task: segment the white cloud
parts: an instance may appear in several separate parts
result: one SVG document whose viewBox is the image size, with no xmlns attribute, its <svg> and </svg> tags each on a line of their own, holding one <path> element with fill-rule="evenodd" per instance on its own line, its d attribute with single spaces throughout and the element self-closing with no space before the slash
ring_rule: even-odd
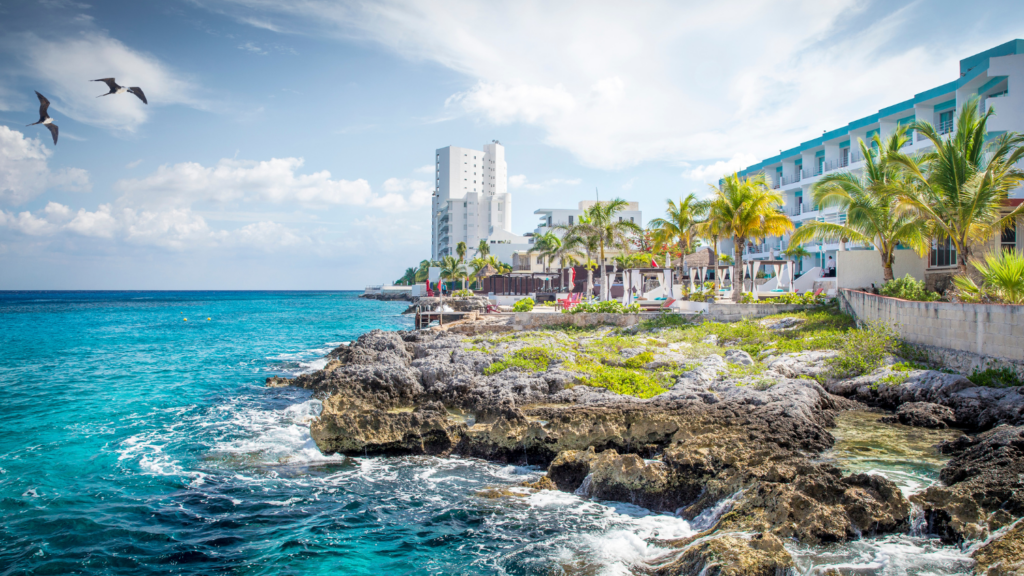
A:
<svg viewBox="0 0 1024 576">
<path fill-rule="evenodd" d="M 52 151 L 38 139 L 25 137 L 23 133 L 0 125 L 0 203 L 11 205 L 23 204 L 50 188 L 57 188 L 69 191 L 87 191 L 91 189 L 88 172 L 77 168 L 67 168 L 54 171 L 49 169 L 48 164 Z"/>
<path fill-rule="evenodd" d="M 415 169 L 414 172 L 418 173 L 427 174 L 435 174 L 435 165 L 425 165 Z"/>
<path fill-rule="evenodd" d="M 524 188 L 530 190 L 539 190 L 559 186 L 575 186 L 582 183 L 582 179 L 577 178 L 573 179 L 569 179 L 557 178 L 545 180 L 537 183 L 531 183 L 525 175 L 515 175 L 509 177 L 509 187 L 515 189 Z"/>
<path fill-rule="evenodd" d="M 263 201 L 273 203 L 293 202 L 308 205 L 367 205 L 376 199 L 367 180 L 335 180 L 327 170 L 302 175 L 295 172 L 305 164 L 302 158 L 273 158 L 266 161 L 254 161 L 223 159 L 213 166 L 208 167 L 192 162 L 161 166 L 146 178 L 118 180 L 113 187 L 125 195 L 125 199 L 137 204 L 186 206 L 196 201 L 209 201 L 221 203 L 239 201 Z"/>
<path fill-rule="evenodd" d="M 434 188 L 429 182 L 409 179 L 390 178 L 384 182 L 383 188 L 387 193 L 384 197 L 375 198 L 370 202 L 370 206 L 380 208 L 392 212 L 409 211 L 430 206 Z M 403 193 L 409 193 L 405 197 Z"/>
<path fill-rule="evenodd" d="M 143 159 L 139 159 L 129 163 L 124 167 L 127 169 L 131 169 L 136 167 L 140 165 L 143 161 Z"/>
<path fill-rule="evenodd" d="M 815 136 L 956 78 L 958 58 L 992 46 L 991 33 L 967 32 L 920 36 L 915 33 L 920 11 L 913 6 L 896 10 L 880 3 L 867 13 L 868 4 L 851 0 L 828 2 L 797 0 L 703 3 L 655 1 L 638 10 L 628 3 L 561 2 L 555 5 L 537 0 L 491 5 L 484 11 L 472 0 L 455 0 L 444 3 L 396 0 L 367 3 L 338 3 L 326 0 L 286 3 L 263 0 L 209 0 L 228 13 L 270 29 L 316 33 L 376 42 L 411 60 L 435 62 L 465 75 L 468 87 L 449 96 L 448 109 L 494 124 L 523 123 L 541 128 L 547 144 L 568 150 L 585 164 L 603 168 L 621 168 L 647 161 L 683 162 L 748 155 L 761 158 Z M 944 8 L 949 13 L 970 10 L 965 6 Z"/>
<path fill-rule="evenodd" d="M 620 187 L 624 190 L 631 190 L 638 179 L 638 177 L 632 177 Z"/>
<path fill-rule="evenodd" d="M 682 177 L 707 182 L 717 182 L 722 176 L 731 174 L 758 162 L 758 158 L 749 154 L 737 154 L 728 160 L 722 161 L 718 161 L 708 165 L 701 165 L 683 172 Z"/>
<path fill-rule="evenodd" d="M 268 53 L 253 42 L 246 42 L 243 44 L 238 46 L 238 49 L 249 52 L 262 55 L 266 55 Z"/>
<path fill-rule="evenodd" d="M 39 78 L 44 84 L 42 91 L 53 102 L 49 113 L 57 119 L 62 114 L 91 125 L 131 132 L 144 123 L 153 107 L 166 104 L 182 104 L 198 108 L 207 107 L 196 97 L 197 87 L 154 56 L 131 48 L 103 32 L 87 31 L 59 40 L 50 40 L 27 32 L 15 40 L 22 48 L 26 73 Z M 104 83 L 85 81 L 113 76 L 121 85 L 142 87 L 150 103 L 148 106 L 132 95 L 118 95 L 96 98 L 108 90 Z"/>
</svg>

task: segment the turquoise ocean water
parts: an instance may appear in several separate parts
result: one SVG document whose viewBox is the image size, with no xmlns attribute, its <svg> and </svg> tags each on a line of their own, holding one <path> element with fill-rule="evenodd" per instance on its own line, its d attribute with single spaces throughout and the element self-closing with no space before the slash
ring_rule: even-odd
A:
<svg viewBox="0 0 1024 576">
<path fill-rule="evenodd" d="M 0 295 L 0 575 L 17 574 L 418 574 L 551 574 L 565 567 L 590 565 L 605 573 L 621 573 L 630 561 L 658 553 L 642 538 L 691 534 L 687 522 L 626 505 L 591 503 L 568 494 L 544 493 L 522 498 L 491 500 L 474 496 L 479 489 L 536 479 L 542 471 L 455 458 L 364 458 L 322 457 L 308 435 L 308 423 L 321 406 L 303 390 L 263 388 L 267 375 L 292 375 L 322 367 L 326 351 L 373 328 L 404 329 L 412 322 L 399 316 L 405 304 L 359 300 L 354 293 L 276 292 L 32 292 Z"/>
<path fill-rule="evenodd" d="M 289 292 L 9 292 L 0 294 L 0 576 L 27 574 L 433 574 L 625 575 L 637 561 L 654 561 L 665 552 L 650 539 L 686 537 L 712 522 L 711 516 L 691 522 L 622 503 L 595 502 L 570 494 L 547 491 L 495 499 L 476 496 L 478 490 L 536 480 L 544 471 L 458 458 L 365 458 L 323 457 L 309 437 L 308 422 L 319 413 L 320 403 L 304 390 L 262 387 L 267 375 L 291 376 L 322 367 L 325 352 L 374 328 L 406 329 L 412 322 L 398 315 L 405 304 L 358 300 L 355 293 Z M 925 538 L 895 536 L 831 550 L 796 549 L 801 573 L 813 573 L 811 566 L 836 565 L 883 574 L 945 574 L 965 569 L 963 555 Z"/>
</svg>

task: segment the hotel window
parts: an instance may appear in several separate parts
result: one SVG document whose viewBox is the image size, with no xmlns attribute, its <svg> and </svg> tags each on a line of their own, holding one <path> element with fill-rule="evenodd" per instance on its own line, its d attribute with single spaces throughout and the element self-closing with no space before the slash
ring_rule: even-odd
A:
<svg viewBox="0 0 1024 576">
<path fill-rule="evenodd" d="M 1017 246 L 1017 227 L 1016 224 L 1004 230 L 1001 235 L 1000 246 L 1002 250 L 1015 250 Z"/>
<path fill-rule="evenodd" d="M 948 267 L 957 265 L 957 260 L 956 249 L 949 237 L 937 241 L 933 241 L 930 260 L 930 267 Z"/>
<path fill-rule="evenodd" d="M 850 147 L 845 147 L 847 148 L 842 148 L 841 152 L 842 164 L 843 166 L 847 166 L 849 163 L 850 151 Z"/>
<path fill-rule="evenodd" d="M 568 223 L 570 226 L 573 225 L 573 217 L 574 216 L 570 215 L 568 217 Z"/>
<path fill-rule="evenodd" d="M 502 203 L 498 203 L 498 211 L 503 211 L 503 205 Z"/>
</svg>

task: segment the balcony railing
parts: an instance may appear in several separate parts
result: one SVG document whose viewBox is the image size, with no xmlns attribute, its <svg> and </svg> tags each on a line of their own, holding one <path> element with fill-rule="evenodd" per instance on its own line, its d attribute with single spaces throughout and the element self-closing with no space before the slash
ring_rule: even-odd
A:
<svg viewBox="0 0 1024 576">
<path fill-rule="evenodd" d="M 941 136 L 949 133 L 953 131 L 953 120 L 949 120 L 941 122 L 937 125 L 938 132 Z"/>
</svg>

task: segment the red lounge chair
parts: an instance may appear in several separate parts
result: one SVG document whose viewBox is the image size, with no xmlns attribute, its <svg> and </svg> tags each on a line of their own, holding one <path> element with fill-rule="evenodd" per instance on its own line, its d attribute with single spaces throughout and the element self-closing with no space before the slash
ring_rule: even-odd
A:
<svg viewBox="0 0 1024 576">
<path fill-rule="evenodd" d="M 485 313 L 500 313 L 500 308 L 496 305 L 492 304 L 488 304 L 485 309 Z"/>
<path fill-rule="evenodd" d="M 665 310 L 669 309 L 672 304 L 677 300 L 670 298 L 669 298 L 662 304 L 661 309 Z"/>
<path fill-rule="evenodd" d="M 816 298 L 821 295 L 822 291 L 823 293 L 825 289 L 824 287 L 820 287 L 814 291 L 814 297 Z"/>
</svg>

